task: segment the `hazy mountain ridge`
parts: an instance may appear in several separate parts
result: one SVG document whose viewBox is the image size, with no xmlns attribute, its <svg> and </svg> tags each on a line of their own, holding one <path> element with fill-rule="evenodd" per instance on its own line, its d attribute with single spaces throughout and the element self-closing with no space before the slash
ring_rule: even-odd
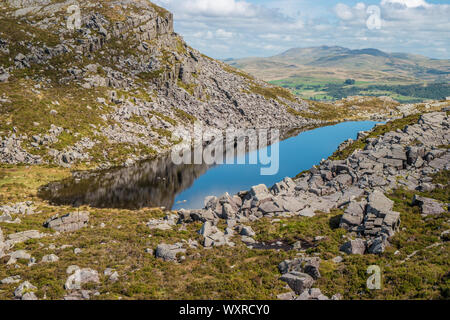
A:
<svg viewBox="0 0 450 320">
<path fill-rule="evenodd" d="M 385 79 L 414 82 L 435 81 L 448 81 L 450 77 L 450 60 L 443 60 L 433 59 L 418 55 L 402 53 L 389 53 L 373 48 L 360 49 L 354 50 L 336 46 L 320 46 L 322 47 L 296 48 L 290 49 L 278 55 L 265 58 L 228 59 L 226 62 L 233 66 L 247 71 L 264 80 L 275 80 L 295 76 L 308 76 L 312 77 L 327 76 L 340 79 L 353 78 L 363 81 L 381 80 Z"/>
</svg>

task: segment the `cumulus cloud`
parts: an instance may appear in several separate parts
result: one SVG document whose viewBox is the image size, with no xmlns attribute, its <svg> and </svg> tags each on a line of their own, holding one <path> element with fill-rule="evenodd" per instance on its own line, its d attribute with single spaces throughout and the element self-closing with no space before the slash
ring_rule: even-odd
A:
<svg viewBox="0 0 450 320">
<path fill-rule="evenodd" d="M 217 37 L 220 38 L 224 38 L 228 39 L 233 37 L 233 33 L 232 32 L 228 32 L 223 29 L 218 29 L 216 32 Z"/>
<path fill-rule="evenodd" d="M 349 20 L 353 18 L 353 13 L 351 8 L 347 5 L 342 3 L 338 3 L 335 7 L 334 9 L 338 17 L 343 20 Z"/>
<path fill-rule="evenodd" d="M 387 51 L 418 53 L 434 57 L 448 58 L 450 38 L 448 31 L 450 27 L 450 4 L 432 4 L 424 0 L 378 0 L 378 4 L 372 1 L 362 0 L 356 3 L 349 0 L 342 0 L 334 6 L 331 1 L 286 0 L 152 0 L 174 13 L 175 29 L 194 47 L 214 57 L 219 58 L 272 55 L 293 47 L 328 45 L 337 45 L 354 48 L 373 47 Z M 374 3 L 379 9 L 380 28 L 368 28 L 373 25 Z"/>
<path fill-rule="evenodd" d="M 258 7 L 246 1 L 228 0 L 181 0 L 183 1 L 175 0 L 161 0 L 157 1 L 162 5 L 171 6 L 177 6 L 179 11 L 183 11 L 184 13 L 188 13 L 213 17 L 252 17 L 258 14 Z"/>
<path fill-rule="evenodd" d="M 431 5 L 424 0 L 382 0 L 381 5 L 398 4 L 405 7 L 410 8 L 424 7 L 428 7 Z"/>
</svg>

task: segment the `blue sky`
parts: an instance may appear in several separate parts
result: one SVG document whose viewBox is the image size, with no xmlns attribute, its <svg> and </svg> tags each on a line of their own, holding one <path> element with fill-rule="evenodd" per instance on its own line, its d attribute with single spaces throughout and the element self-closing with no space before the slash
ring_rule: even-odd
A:
<svg viewBox="0 0 450 320">
<path fill-rule="evenodd" d="M 366 0 L 362 1 L 344 0 L 333 1 L 329 0 L 154 0 L 152 1 L 172 11 L 175 18 L 175 29 L 193 47 L 215 58 L 238 58 L 250 56 L 268 56 L 280 53 L 290 48 L 326 45 L 338 45 L 354 49 L 371 47 L 391 52 L 403 52 L 420 54 L 435 58 L 450 59 L 450 0 Z"/>
</svg>

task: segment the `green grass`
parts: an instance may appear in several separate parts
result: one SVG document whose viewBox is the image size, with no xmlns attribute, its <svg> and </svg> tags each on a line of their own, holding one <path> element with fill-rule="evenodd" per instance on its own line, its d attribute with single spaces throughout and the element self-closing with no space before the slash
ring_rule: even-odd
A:
<svg viewBox="0 0 450 320">
<path fill-rule="evenodd" d="M 282 98 L 289 101 L 293 102 L 297 102 L 297 99 L 293 96 L 291 92 L 283 88 L 279 87 L 264 87 L 259 85 L 253 84 L 250 87 L 250 92 L 256 94 L 258 94 L 269 100 L 276 100 L 284 104 L 279 98 Z"/>
<path fill-rule="evenodd" d="M 343 79 L 329 78 L 299 77 L 294 76 L 286 79 L 270 81 L 270 83 L 283 87 L 290 90 L 296 95 L 302 98 L 323 101 L 335 101 L 348 96 L 362 95 L 365 96 L 388 96 L 401 103 L 415 103 L 424 101 L 428 98 L 417 95 L 403 95 L 396 92 L 401 86 L 414 85 L 422 85 L 422 83 L 416 83 L 405 81 L 388 81 L 392 88 L 385 90 L 378 89 L 376 86 L 385 86 L 387 82 L 373 81 L 356 81 L 354 85 L 345 85 Z M 343 95 L 342 97 L 343 92 L 348 92 Z"/>
<path fill-rule="evenodd" d="M 194 91 L 197 86 L 196 84 L 187 84 L 185 83 L 180 80 L 178 80 L 177 83 L 178 86 L 182 88 L 192 96 L 194 96 Z"/>
<path fill-rule="evenodd" d="M 197 121 L 197 118 L 194 116 L 180 109 L 176 108 L 172 108 L 178 118 L 179 118 L 190 123 L 193 123 Z"/>
<path fill-rule="evenodd" d="M 65 271 L 69 265 L 92 268 L 100 272 L 101 284 L 88 284 L 84 288 L 99 291 L 101 295 L 93 299 L 215 299 L 275 299 L 277 294 L 286 292 L 285 283 L 280 281 L 277 266 L 282 260 L 296 258 L 297 251 L 252 250 L 247 248 L 235 237 L 236 248 L 222 247 L 209 250 L 188 248 L 185 261 L 178 264 L 164 262 L 145 252 L 146 247 L 154 249 L 160 242 L 170 243 L 190 239 L 201 241 L 201 236 L 196 232 L 202 227 L 200 223 L 187 224 L 187 230 L 181 230 L 178 226 L 169 231 L 151 230 L 144 225 L 150 219 L 163 217 L 165 213 L 151 208 L 139 210 L 100 209 L 81 207 L 91 213 L 89 227 L 72 233 L 64 233 L 56 237 L 47 237 L 18 244 L 15 249 L 25 249 L 39 261 L 44 254 L 56 253 L 61 259 L 57 262 L 26 267 L 21 260 L 19 270 L 10 265 L 0 269 L 0 279 L 17 274 L 39 288 L 36 293 L 39 298 L 61 299 L 66 292 L 63 286 L 68 276 Z M 313 218 L 295 217 L 274 222 L 265 218 L 250 224 L 257 233 L 257 241 L 284 240 L 291 244 L 299 240 L 314 244 L 305 254 L 321 257 L 320 271 L 322 276 L 315 284 L 326 296 L 341 293 L 345 299 L 450 299 L 448 271 L 450 267 L 449 243 L 426 249 L 431 245 L 440 242 L 439 235 L 448 228 L 449 212 L 437 217 L 422 218 L 418 207 L 411 206 L 414 193 L 410 191 L 397 190 L 388 195 L 395 203 L 394 210 L 399 211 L 402 219 L 401 230 L 391 240 L 391 246 L 381 255 L 347 256 L 339 252 L 339 248 L 345 241 L 346 231 L 338 227 L 342 211 L 334 211 L 328 214 L 320 213 Z M 2 223 L 1 227 L 5 234 L 33 229 L 49 233 L 54 233 L 42 227 L 42 223 L 56 212 L 63 214 L 75 210 L 66 206 L 55 207 L 37 198 L 37 190 L 41 184 L 71 176 L 68 169 L 45 166 L 19 167 L 4 165 L 0 167 L 0 204 L 29 200 L 34 201 L 37 214 L 21 217 L 23 223 L 16 225 Z M 371 265 L 379 265 L 382 270 L 382 289 L 371 291 L 366 288 L 367 268 Z M 0 285 L 0 299 L 12 299 L 14 290 L 18 285 Z M 102 273 L 107 268 L 115 268 L 121 277 L 118 283 L 110 283 Z M 448 171 L 434 176 L 434 182 L 446 184 L 442 194 L 449 194 Z M 58 248 L 68 243 L 74 247 L 63 249 L 45 250 L 52 243 Z M 340 254 L 345 258 L 341 264 L 335 264 L 331 259 Z M 409 261 L 401 262 L 414 251 L 418 252 Z M 73 254 L 73 248 L 82 248 L 82 253 L 78 255 Z M 435 193 L 423 193 L 429 197 L 441 198 Z M 326 238 L 317 242 L 312 241 L 318 235 Z M 98 227 L 102 223 L 106 224 L 105 228 Z"/>
</svg>

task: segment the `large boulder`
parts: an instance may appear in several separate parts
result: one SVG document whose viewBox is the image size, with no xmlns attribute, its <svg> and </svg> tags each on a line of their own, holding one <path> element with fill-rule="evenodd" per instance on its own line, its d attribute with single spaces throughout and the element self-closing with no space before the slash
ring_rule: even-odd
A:
<svg viewBox="0 0 450 320">
<path fill-rule="evenodd" d="M 249 193 L 252 198 L 258 201 L 260 201 L 269 198 L 271 195 L 266 185 L 262 184 L 258 185 L 251 188 L 250 193 Z"/>
<path fill-rule="evenodd" d="M 422 214 L 423 216 L 434 215 L 438 215 L 443 213 L 447 210 L 444 209 L 442 204 L 437 201 L 433 199 L 428 198 L 415 195 L 413 201 L 413 205 L 417 205 L 421 208 Z"/>
<path fill-rule="evenodd" d="M 381 191 L 377 190 L 376 190 L 369 194 L 368 199 L 368 203 L 366 209 L 366 213 L 370 213 L 379 216 L 383 216 L 388 213 L 392 211 L 394 203 L 394 202 L 385 196 Z"/>
<path fill-rule="evenodd" d="M 349 229 L 354 226 L 358 226 L 362 224 L 364 217 L 364 215 L 366 203 L 362 202 L 351 202 L 345 211 L 344 214 L 341 219 L 340 223 L 340 227 L 345 229 Z"/>
<path fill-rule="evenodd" d="M 88 225 L 89 217 L 89 212 L 73 212 L 60 217 L 56 215 L 51 218 L 44 223 L 44 227 L 50 228 L 57 231 L 64 232 L 70 232 L 78 230 Z"/>
<path fill-rule="evenodd" d="M 316 280 L 321 277 L 320 270 L 319 272 L 320 264 L 320 258 L 316 257 L 312 258 L 309 258 L 306 263 L 304 267 L 304 272 L 311 276 L 312 278 Z"/>
<path fill-rule="evenodd" d="M 360 239 L 355 239 L 357 240 L 352 240 L 347 242 L 341 246 L 340 251 L 341 251 L 348 254 L 356 254 L 363 255 L 366 251 L 366 245 L 364 240 Z"/>
<path fill-rule="evenodd" d="M 67 278 L 65 285 L 65 289 L 68 290 L 81 290 L 83 284 L 90 283 L 100 283 L 99 275 L 97 271 L 89 268 L 82 268 L 84 269 L 75 268 L 74 273 Z"/>
<path fill-rule="evenodd" d="M 314 282 L 314 280 L 309 274 L 293 271 L 293 272 L 287 273 L 281 276 L 279 280 L 286 282 L 289 286 L 296 294 L 300 294 L 305 290 L 311 288 Z"/>
<path fill-rule="evenodd" d="M 178 253 L 185 253 L 186 251 L 187 250 L 182 248 L 183 244 L 179 243 L 178 243 L 171 245 L 162 243 L 158 245 L 155 251 L 155 256 L 164 260 L 165 261 L 177 262 L 178 261 L 177 256 Z"/>
</svg>

